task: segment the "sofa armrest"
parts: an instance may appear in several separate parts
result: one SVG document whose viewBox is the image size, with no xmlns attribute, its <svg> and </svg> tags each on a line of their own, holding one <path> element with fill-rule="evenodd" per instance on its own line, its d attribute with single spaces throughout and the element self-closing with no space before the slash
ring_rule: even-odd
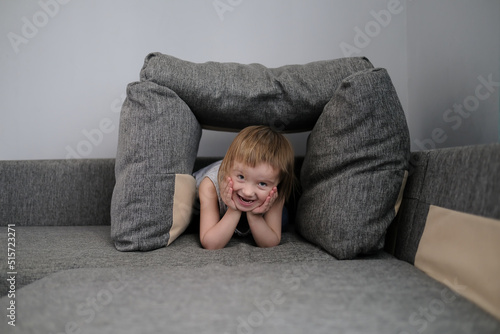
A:
<svg viewBox="0 0 500 334">
<path fill-rule="evenodd" d="M 469 146 L 423 151 L 412 153 L 409 175 L 401 207 L 389 231 L 386 249 L 390 251 L 397 257 L 414 265 L 415 257 L 425 225 L 430 206 L 436 206 L 464 213 L 500 220 L 500 144 L 485 145 Z"/>
<path fill-rule="evenodd" d="M 403 202 L 399 212 L 389 231 L 388 247 L 392 246 L 393 254 L 398 258 L 408 262 L 443 284 L 472 301 L 500 320 L 500 286 L 497 281 L 500 274 L 500 263 L 497 258 L 500 253 L 500 144 L 491 144 L 435 150 L 414 153 L 412 160 L 413 169 L 403 196 Z"/>
</svg>

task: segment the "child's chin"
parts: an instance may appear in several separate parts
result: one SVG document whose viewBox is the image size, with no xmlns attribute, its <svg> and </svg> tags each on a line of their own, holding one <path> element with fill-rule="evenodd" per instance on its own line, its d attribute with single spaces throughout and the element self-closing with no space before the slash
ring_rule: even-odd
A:
<svg viewBox="0 0 500 334">
<path fill-rule="evenodd" d="M 237 206 L 238 210 L 242 212 L 246 212 L 244 213 L 252 211 L 255 208 L 251 207 L 250 208 L 248 207 Z"/>
<path fill-rule="evenodd" d="M 255 206 L 255 202 L 252 206 L 245 206 L 240 204 L 236 204 L 238 210 L 242 212 L 250 212 L 256 208 L 257 206 L 256 204 Z"/>
</svg>

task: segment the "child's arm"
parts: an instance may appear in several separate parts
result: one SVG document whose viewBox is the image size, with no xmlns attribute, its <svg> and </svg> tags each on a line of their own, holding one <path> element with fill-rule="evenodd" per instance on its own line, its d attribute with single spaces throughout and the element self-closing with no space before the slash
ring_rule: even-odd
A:
<svg viewBox="0 0 500 334">
<path fill-rule="evenodd" d="M 279 245 L 281 238 L 282 216 L 284 201 L 274 202 L 277 196 L 277 192 L 274 188 L 263 205 L 255 209 L 251 212 L 247 212 L 247 219 L 255 241 L 259 247 L 273 247 Z"/>
<path fill-rule="evenodd" d="M 206 178 L 200 183 L 199 189 L 200 207 L 200 241 L 203 247 L 207 249 L 221 249 L 227 244 L 233 235 L 237 225 L 241 216 L 241 212 L 228 205 L 228 209 L 224 216 L 220 219 L 218 200 L 216 189 L 214 185 L 210 179 Z M 230 191 L 227 186 L 224 191 Z"/>
</svg>

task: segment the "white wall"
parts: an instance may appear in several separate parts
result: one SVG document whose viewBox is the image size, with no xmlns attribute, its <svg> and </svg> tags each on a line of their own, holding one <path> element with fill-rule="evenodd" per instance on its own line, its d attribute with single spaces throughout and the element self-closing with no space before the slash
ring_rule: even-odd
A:
<svg viewBox="0 0 500 334">
<path fill-rule="evenodd" d="M 437 126 L 444 126 L 439 117 L 451 102 L 467 97 L 478 84 L 476 76 L 492 74 L 498 82 L 499 37 L 491 38 L 492 32 L 483 36 L 480 52 L 474 52 L 476 44 L 470 45 L 470 37 L 464 40 L 463 49 L 469 50 L 453 62 L 446 61 L 447 71 L 455 73 L 465 63 L 470 64 L 469 75 L 449 76 L 450 86 L 440 84 L 441 95 L 426 87 L 429 76 L 435 76 L 440 60 L 425 52 L 438 46 L 444 57 L 459 57 L 453 52 L 445 53 L 447 46 L 440 44 L 438 37 L 440 29 L 453 36 L 447 23 L 454 23 L 467 33 L 471 27 L 478 33 L 485 24 L 491 30 L 498 16 L 498 0 L 482 0 L 483 10 L 475 9 L 477 1 L 459 1 L 467 8 L 457 7 L 441 25 L 440 17 L 457 1 L 443 1 L 448 7 L 434 5 L 432 1 L 359 0 L 102 0 L 21 0 L 0 1 L 0 159 L 56 159 L 78 156 L 84 158 L 114 157 L 116 152 L 120 107 L 127 83 L 138 80 L 144 58 L 149 52 L 158 51 L 195 62 L 224 61 L 247 63 L 258 62 L 270 67 L 350 56 L 366 55 L 376 66 L 388 68 L 408 117 L 412 138 L 423 139 Z M 498 137 L 498 87 L 491 97 L 481 105 L 487 118 L 488 129 L 473 127 L 471 122 L 464 122 L 459 130 L 465 134 L 465 141 L 491 141 Z M 234 134 L 204 131 L 200 145 L 199 156 L 223 155 Z M 307 133 L 290 135 L 298 155 L 304 153 Z M 462 15 L 472 13 L 467 24 L 462 27 L 453 15 Z M 452 136 L 459 131 L 448 131 L 450 138 L 442 144 L 456 144 Z M 427 18 L 424 27 L 420 23 L 414 13 Z M 432 32 L 430 47 L 426 41 L 431 27 L 438 28 Z M 482 65 L 485 52 L 491 57 L 487 65 Z M 477 112 L 466 121 L 483 119 Z M 489 67 L 496 54 L 496 66 Z M 475 28 L 471 21 L 481 22 Z M 461 78 L 465 86 L 458 84 Z"/>
<path fill-rule="evenodd" d="M 414 0 L 408 2 L 408 87 L 409 105 L 407 113 L 412 139 L 412 146 L 415 150 L 495 142 L 499 140 L 499 116 L 500 22 L 500 0 Z"/>
</svg>

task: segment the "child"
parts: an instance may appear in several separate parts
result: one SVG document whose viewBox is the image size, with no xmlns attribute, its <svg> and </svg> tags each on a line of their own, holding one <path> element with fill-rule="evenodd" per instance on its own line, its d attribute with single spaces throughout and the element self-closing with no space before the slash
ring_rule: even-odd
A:
<svg viewBox="0 0 500 334">
<path fill-rule="evenodd" d="M 198 186 L 200 205 L 200 240 L 203 247 L 207 249 L 219 249 L 225 247 L 234 234 L 243 235 L 251 233 L 257 245 L 261 247 L 272 247 L 278 245 L 281 239 L 282 219 L 282 214 L 285 202 L 292 192 L 295 180 L 294 171 L 294 154 L 290 142 L 282 135 L 265 126 L 251 126 L 242 130 L 236 137 L 230 146 L 224 159 L 205 168 L 195 173 Z M 247 233 L 237 230 L 240 219 L 245 216 L 249 229 Z"/>
</svg>

